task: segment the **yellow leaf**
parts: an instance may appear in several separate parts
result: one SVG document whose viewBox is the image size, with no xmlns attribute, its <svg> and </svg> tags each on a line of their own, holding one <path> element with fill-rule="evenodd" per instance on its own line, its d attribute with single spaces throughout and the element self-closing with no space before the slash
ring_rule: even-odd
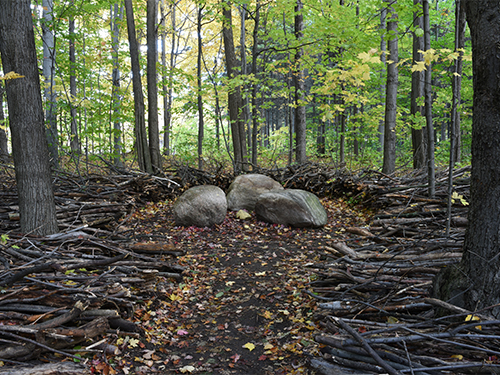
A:
<svg viewBox="0 0 500 375">
<path fill-rule="evenodd" d="M 418 72 L 426 70 L 425 63 L 426 62 L 420 61 L 418 62 L 412 66 L 411 71 L 412 72 L 418 71 Z"/>
<path fill-rule="evenodd" d="M 463 356 L 461 355 L 452 355 L 451 358 L 456 358 L 454 359 L 462 360 L 463 358 Z"/>
<path fill-rule="evenodd" d="M 175 294 L 172 294 L 168 297 L 173 301 L 180 300 L 183 298 L 180 296 Z"/>
<path fill-rule="evenodd" d="M 251 216 L 248 212 L 247 212 L 244 210 L 239 210 L 236 215 L 237 218 L 241 220 L 245 220 L 252 217 Z"/>
<path fill-rule="evenodd" d="M 0 77 L 0 80 L 7 80 L 20 78 L 24 78 L 25 76 L 19 74 L 14 72 L 15 71 L 10 71 L 12 72 L 9 72 L 2 77 Z"/>
<path fill-rule="evenodd" d="M 247 343 L 244 345 L 242 346 L 250 351 L 254 350 L 255 349 L 255 345 L 252 343 Z"/>
<path fill-rule="evenodd" d="M 387 318 L 387 322 L 390 324 L 394 324 L 398 323 L 398 319 L 392 316 L 390 316 Z"/>
<path fill-rule="evenodd" d="M 129 341 L 128 346 L 133 348 L 138 346 L 139 340 L 134 338 L 131 338 Z"/>
<path fill-rule="evenodd" d="M 267 343 L 266 345 L 265 343 L 264 350 L 270 350 L 274 348 L 274 345 L 270 344 L 271 343 Z"/>
<path fill-rule="evenodd" d="M 272 315 L 269 311 L 265 311 L 264 314 L 261 315 L 263 316 L 267 319 L 272 319 Z"/>
<path fill-rule="evenodd" d="M 263 272 L 259 272 L 255 273 L 255 276 L 263 276 L 267 273 L 264 271 Z"/>
</svg>

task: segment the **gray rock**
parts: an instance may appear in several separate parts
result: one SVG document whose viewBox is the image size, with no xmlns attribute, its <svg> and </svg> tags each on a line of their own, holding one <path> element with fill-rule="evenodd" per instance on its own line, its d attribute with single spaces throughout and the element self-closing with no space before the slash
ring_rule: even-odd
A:
<svg viewBox="0 0 500 375">
<path fill-rule="evenodd" d="M 267 176 L 259 174 L 247 174 L 243 175 L 237 176 L 228 189 L 227 196 L 228 209 L 232 211 L 237 211 L 243 209 L 253 211 L 258 198 L 261 194 L 275 190 L 284 190 L 281 184 Z"/>
<path fill-rule="evenodd" d="M 294 227 L 321 227 L 327 224 L 328 217 L 326 211 L 316 195 L 307 191 L 296 189 L 288 189 L 281 191 L 274 191 L 262 194 L 256 203 L 255 210 L 257 217 L 264 221 L 272 223 L 290 225 Z"/>
<path fill-rule="evenodd" d="M 216 186 L 210 185 L 203 185 L 190 188 L 181 195 L 176 201 L 173 206 L 173 212 L 175 224 L 181 226 L 186 226 L 209 227 L 223 222 L 227 212 L 227 204 L 226 197 L 222 189 Z"/>
</svg>

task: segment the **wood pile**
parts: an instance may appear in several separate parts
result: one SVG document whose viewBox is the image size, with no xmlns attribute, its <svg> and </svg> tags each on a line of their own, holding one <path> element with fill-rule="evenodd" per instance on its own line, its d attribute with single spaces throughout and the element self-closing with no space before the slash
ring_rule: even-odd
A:
<svg viewBox="0 0 500 375">
<path fill-rule="evenodd" d="M 369 187 L 358 196 L 367 203 L 377 200 L 375 206 L 385 207 L 373 217 L 370 226 L 345 228 L 346 234 L 344 241 L 333 242 L 323 248 L 331 254 L 322 262 L 311 265 L 318 278 L 311 282 L 305 293 L 317 300 L 319 332 L 314 339 L 321 344 L 321 356 L 312 357 L 310 363 L 320 374 L 444 374 L 490 374 L 499 372 L 500 321 L 489 315 L 488 310 L 472 312 L 434 298 L 432 287 L 433 279 L 443 267 L 455 267 L 461 261 L 467 210 L 468 182 L 466 176 L 470 168 L 455 171 L 456 182 L 454 189 L 456 198 L 452 207 L 450 232 L 446 236 L 447 208 L 446 172 L 438 176 L 435 198 L 431 199 L 426 196 L 425 180 L 419 181 L 419 176 L 399 178 L 374 174 L 371 180 L 365 178 L 364 185 Z"/>
</svg>

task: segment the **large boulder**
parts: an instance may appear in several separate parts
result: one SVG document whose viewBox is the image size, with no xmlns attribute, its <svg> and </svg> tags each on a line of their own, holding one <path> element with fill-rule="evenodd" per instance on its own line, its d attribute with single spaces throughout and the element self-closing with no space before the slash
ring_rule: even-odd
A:
<svg viewBox="0 0 500 375">
<path fill-rule="evenodd" d="M 173 212 L 175 224 L 181 226 L 187 226 L 210 227 L 217 224 L 221 224 L 224 220 L 227 212 L 227 204 L 226 197 L 222 189 L 216 186 L 210 185 L 203 185 L 190 188 L 181 195 L 176 201 L 173 206 Z"/>
<path fill-rule="evenodd" d="M 275 190 L 284 190 L 281 184 L 269 177 L 261 174 L 247 174 L 243 175 L 237 176 L 228 189 L 227 196 L 228 209 L 232 211 L 237 211 L 243 209 L 253 211 L 259 196 L 264 193 Z"/>
<path fill-rule="evenodd" d="M 327 224 L 328 217 L 326 211 L 316 195 L 307 191 L 296 189 L 287 189 L 287 190 L 267 192 L 261 195 L 255 205 L 255 210 L 257 217 L 264 221 L 272 223 L 289 225 L 295 227 L 321 227 Z"/>
</svg>

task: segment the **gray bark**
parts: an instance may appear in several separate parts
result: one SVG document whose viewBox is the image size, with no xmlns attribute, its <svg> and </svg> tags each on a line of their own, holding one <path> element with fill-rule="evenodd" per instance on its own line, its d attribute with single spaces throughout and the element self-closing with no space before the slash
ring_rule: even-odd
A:
<svg viewBox="0 0 500 375">
<path fill-rule="evenodd" d="M 462 73 L 463 59 L 462 61 L 463 52 L 461 52 L 465 45 L 465 30 L 466 26 L 465 17 L 465 10 L 461 1 L 456 1 L 455 35 L 455 51 L 459 51 L 459 56 L 455 62 L 454 75 L 452 82 L 453 99 L 451 128 L 453 148 L 452 157 L 453 164 L 461 161 L 461 137 L 460 114 L 459 110 L 461 99 L 461 89 Z"/>
<path fill-rule="evenodd" d="M 398 56 L 397 15 L 392 6 L 389 7 L 390 17 L 387 21 L 388 47 L 389 58 L 392 62 L 387 65 L 386 103 L 385 113 L 384 134 L 384 150 L 383 167 L 382 172 L 388 174 L 395 172 L 396 152 L 396 131 L 395 133 L 397 110 L 397 98 L 398 76 L 398 66 L 397 68 Z"/>
<path fill-rule="evenodd" d="M 76 77 L 76 66 L 75 43 L 76 34 L 75 33 L 75 24 L 74 17 L 75 16 L 71 15 L 69 21 L 69 50 L 70 72 L 70 116 L 71 118 L 70 133 L 71 131 L 70 148 L 73 154 L 80 154 L 81 150 L 80 145 L 77 118 L 77 111 L 74 103 L 76 96 L 77 92 Z M 72 6 L 74 6 L 74 2 L 72 0 Z"/>
<path fill-rule="evenodd" d="M 423 115 L 424 110 L 423 106 L 419 105 L 419 98 L 424 98 L 424 72 L 420 71 L 416 71 L 412 73 L 411 90 L 411 103 L 410 112 L 416 119 Z M 426 149 L 424 134 L 424 127 L 412 127 L 411 131 L 412 139 L 413 165 L 413 169 L 419 169 L 425 167 Z M 422 61 L 422 55 L 419 51 L 424 50 L 424 44 L 423 37 L 415 34 L 413 36 L 413 65 L 418 61 Z M 421 15 L 414 13 L 414 27 L 424 30 L 423 19 Z M 414 0 L 414 5 L 422 5 L 422 0 Z"/>
<path fill-rule="evenodd" d="M 473 105 L 471 199 L 462 263 L 469 287 L 465 292 L 465 304 L 467 309 L 475 310 L 500 303 L 500 258 L 498 254 L 500 243 L 500 160 L 498 156 L 500 152 L 500 108 L 498 104 L 500 99 L 500 60 L 498 56 L 500 41 L 500 9 L 497 1 L 487 0 L 467 0 L 462 3 L 465 7 L 467 21 L 471 31 L 473 66 L 473 86 L 474 90 Z M 500 317 L 500 306 L 495 306 L 490 312 L 496 317 Z"/>
<path fill-rule="evenodd" d="M 12 0 L 10 1 L 0 1 L 0 50 L 4 73 L 13 71 L 24 76 L 24 78 L 12 79 L 7 86 L 7 99 L 9 111 L 9 121 L 12 138 L 12 144 L 17 186 L 19 199 L 20 223 L 22 232 L 45 235 L 59 232 L 57 223 L 47 140 L 45 131 L 42 101 L 41 97 L 31 9 L 29 0 Z"/>
<path fill-rule="evenodd" d="M 425 97 L 425 109 L 424 107 L 426 121 L 427 137 L 427 155 L 428 187 L 428 195 L 433 198 L 435 194 L 435 165 L 434 152 L 435 148 L 434 143 L 434 133 L 432 115 L 432 90 L 431 83 L 432 77 L 431 73 L 432 67 L 432 63 L 430 62 L 425 71 L 424 95 Z M 428 0 L 423 0 L 424 39 L 424 45 L 425 51 L 430 50 L 430 31 L 429 8 L 429 4 Z"/>
<path fill-rule="evenodd" d="M 136 140 L 135 144 L 139 167 L 143 171 L 149 173 L 153 173 L 151 157 L 148 147 L 145 123 L 145 114 L 144 99 L 140 72 L 139 53 L 139 46 L 136 37 L 134 14 L 131 0 L 125 0 L 125 6 L 127 22 L 128 37 L 129 41 L 132 70 L 132 75 L 134 98 L 135 124 L 135 132 Z"/>
<path fill-rule="evenodd" d="M 160 149 L 159 136 L 158 109 L 157 78 L 157 70 L 156 66 L 157 60 L 157 43 L 158 41 L 156 28 L 157 22 L 157 13 L 158 6 L 156 0 L 148 0 L 147 3 L 147 79 L 148 105 L 148 122 L 149 144 L 149 150 L 152 166 L 155 173 L 161 172 L 162 162 Z"/>
<path fill-rule="evenodd" d="M 57 113 L 56 93 L 54 88 L 55 84 L 55 51 L 53 27 L 52 23 L 53 19 L 53 0 L 43 0 L 42 4 L 43 8 L 43 15 L 42 28 L 43 34 L 42 38 L 43 42 L 43 72 L 45 83 L 44 95 L 46 108 L 45 113 L 46 129 L 49 148 L 51 155 L 51 163 L 54 168 L 57 168 L 59 164 L 58 148 L 58 132 L 56 120 Z"/>
<path fill-rule="evenodd" d="M 228 97 L 229 117 L 231 125 L 231 132 L 233 144 L 234 158 L 234 165 L 235 173 L 238 174 L 242 171 L 246 171 L 249 169 L 247 157 L 247 150 L 245 128 L 245 124 L 241 115 L 243 104 L 240 86 L 238 86 L 229 91 Z M 237 60 L 235 51 L 232 27 L 231 4 L 229 1 L 224 1 L 222 13 L 224 18 L 223 35 L 226 64 L 226 68 L 229 78 L 235 78 L 238 74 L 239 65 Z"/>
<path fill-rule="evenodd" d="M 198 88 L 197 97 L 198 121 L 198 137 L 197 141 L 198 161 L 198 167 L 201 171 L 203 168 L 203 149 L 204 127 L 203 99 L 202 96 L 202 78 L 201 74 L 202 64 L 202 26 L 203 12 L 204 6 L 200 5 L 198 6 L 197 23 L 197 39 L 198 43 L 197 60 L 197 90 Z"/>
<path fill-rule="evenodd" d="M 118 56 L 119 50 L 119 25 L 123 18 L 123 6 L 121 6 L 117 3 L 111 6 L 111 13 L 112 51 L 113 68 L 112 75 L 112 82 L 113 90 L 112 94 L 113 120 L 113 151 L 114 157 L 113 161 L 115 166 L 119 168 L 123 167 L 121 156 L 122 152 L 122 130 L 120 118 L 120 103 L 121 99 L 120 90 L 120 69 Z"/>
<path fill-rule="evenodd" d="M 5 89 L 4 85 L 0 83 L 0 163 L 4 163 L 8 162 L 9 158 L 8 147 L 8 142 L 7 135 L 5 130 L 6 124 L 4 110 L 3 106 L 4 104 Z"/>
<path fill-rule="evenodd" d="M 305 95 L 305 79 L 303 70 L 301 68 L 301 60 L 304 53 L 302 48 L 297 48 L 295 56 L 295 68 L 296 70 L 294 74 L 295 92 L 295 136 L 296 158 L 296 162 L 300 164 L 307 162 L 306 147 L 306 108 L 304 103 Z M 299 43 L 303 36 L 303 31 L 304 27 L 303 22 L 303 15 L 302 13 L 303 5 L 301 0 L 297 0 L 295 8 L 295 37 Z"/>
</svg>

